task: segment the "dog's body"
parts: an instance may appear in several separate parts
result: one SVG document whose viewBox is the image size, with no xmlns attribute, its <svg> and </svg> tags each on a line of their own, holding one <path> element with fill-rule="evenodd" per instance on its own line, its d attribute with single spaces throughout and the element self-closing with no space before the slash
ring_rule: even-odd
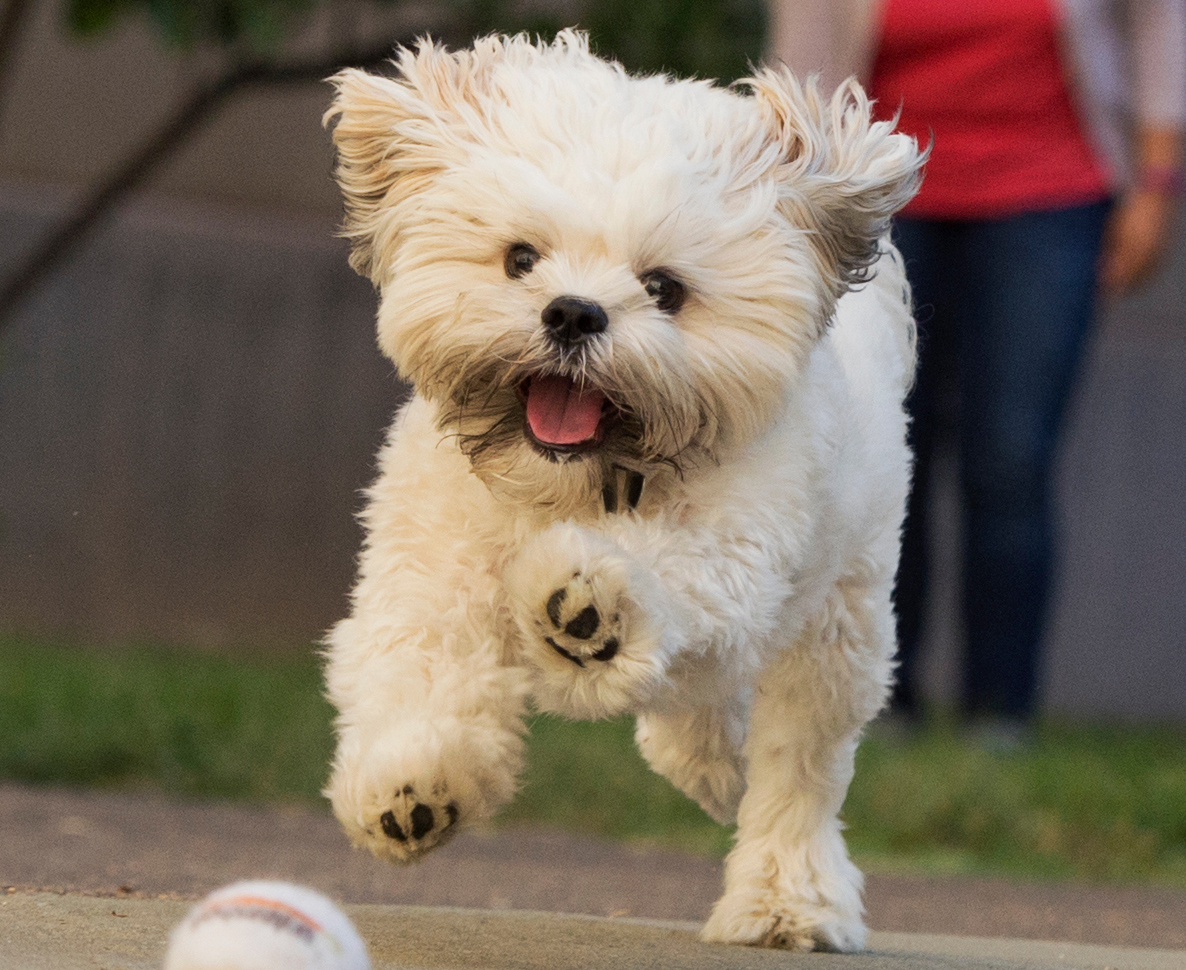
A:
<svg viewBox="0 0 1186 970">
<path fill-rule="evenodd" d="M 894 648 L 891 596 L 909 468 L 901 403 L 913 369 L 913 324 L 901 261 L 883 239 L 890 215 L 915 191 L 921 162 L 914 143 L 869 120 L 867 101 L 851 86 L 826 105 L 784 73 L 758 75 L 752 98 L 693 82 L 632 78 L 589 54 L 581 37 L 565 33 L 551 46 L 494 38 L 454 55 L 428 45 L 402 55 L 399 80 L 341 74 L 335 128 L 357 265 L 381 287 L 380 343 L 418 390 L 393 427 L 364 518 L 368 535 L 351 615 L 330 634 L 327 675 L 341 738 L 328 794 L 351 839 L 392 860 L 413 860 L 470 821 L 487 817 L 512 797 L 520 764 L 525 703 L 585 719 L 635 712 L 644 757 L 720 821 L 739 821 L 723 894 L 704 932 L 707 940 L 850 949 L 863 945 L 859 873 L 847 858 L 838 820 L 860 731 L 884 703 Z"/>
</svg>

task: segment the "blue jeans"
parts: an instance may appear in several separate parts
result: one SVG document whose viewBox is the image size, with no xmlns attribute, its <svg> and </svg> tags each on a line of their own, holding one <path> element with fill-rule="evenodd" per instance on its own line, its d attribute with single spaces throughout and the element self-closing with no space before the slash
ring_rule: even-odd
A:
<svg viewBox="0 0 1186 970">
<path fill-rule="evenodd" d="M 1061 210 L 1034 212 L 997 220 L 957 221 L 901 218 L 894 231 L 912 283 L 919 326 L 920 365 L 908 404 L 916 462 L 896 592 L 900 664 L 894 704 L 907 713 L 918 711 L 917 667 L 928 580 L 927 532 L 928 493 L 936 445 L 949 436 L 957 443 L 963 530 L 963 608 L 966 636 L 961 703 L 966 714 L 1027 718 L 1035 710 L 1041 642 L 1054 566 L 1054 518 L 1051 476 L 1060 429 L 1091 325 L 1101 238 L 1109 203 L 1103 202 Z"/>
</svg>

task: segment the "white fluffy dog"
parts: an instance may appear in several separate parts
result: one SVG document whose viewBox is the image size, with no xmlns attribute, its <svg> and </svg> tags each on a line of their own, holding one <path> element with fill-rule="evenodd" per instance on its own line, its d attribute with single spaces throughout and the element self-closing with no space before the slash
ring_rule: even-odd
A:
<svg viewBox="0 0 1186 970">
<path fill-rule="evenodd" d="M 635 713 L 641 754 L 716 820 L 739 823 L 722 896 L 703 931 L 704 940 L 803 948 L 861 948 L 861 874 L 848 859 L 838 819 L 861 730 L 884 703 L 895 653 L 891 600 L 909 465 L 901 403 L 913 369 L 913 324 L 901 261 L 885 238 L 890 218 L 916 191 L 922 162 L 915 142 L 870 119 L 870 104 L 854 82 L 827 101 L 784 71 L 762 70 L 736 90 L 662 77 L 635 78 L 590 53 L 584 36 L 566 31 L 550 44 L 493 36 L 455 53 L 427 43 L 399 53 L 395 78 L 343 71 L 331 111 L 355 267 L 380 288 L 379 344 L 417 390 L 394 424 L 363 519 L 368 534 L 351 612 L 329 635 L 327 678 L 340 738 L 328 795 L 351 840 L 384 858 L 412 861 L 511 799 L 522 762 L 525 704 L 583 719 Z"/>
</svg>

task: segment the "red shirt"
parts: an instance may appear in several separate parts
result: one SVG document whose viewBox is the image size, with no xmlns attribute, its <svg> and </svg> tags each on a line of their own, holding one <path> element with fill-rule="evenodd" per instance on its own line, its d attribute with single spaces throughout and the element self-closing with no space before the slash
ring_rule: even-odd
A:
<svg viewBox="0 0 1186 970">
<path fill-rule="evenodd" d="M 887 0 L 883 8 L 880 41 L 870 88 L 880 117 L 889 117 L 901 106 L 899 129 L 933 146 L 921 191 L 904 212 L 909 215 L 937 218 L 987 218 L 1098 201 L 1110 194 L 1111 174 L 1086 143 L 1071 101 L 1059 55 L 1057 26 L 1050 0 Z"/>
</svg>

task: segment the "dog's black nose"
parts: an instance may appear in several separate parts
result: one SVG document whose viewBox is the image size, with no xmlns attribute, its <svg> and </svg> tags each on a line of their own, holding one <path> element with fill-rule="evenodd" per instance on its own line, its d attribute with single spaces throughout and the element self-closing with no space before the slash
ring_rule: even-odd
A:
<svg viewBox="0 0 1186 970">
<path fill-rule="evenodd" d="M 571 346 L 582 342 L 594 335 L 604 332 L 608 326 L 608 318 L 603 308 L 598 303 L 570 296 L 562 296 L 554 299 L 541 313 L 541 318 L 548 335 L 557 342 L 565 346 Z"/>
</svg>

